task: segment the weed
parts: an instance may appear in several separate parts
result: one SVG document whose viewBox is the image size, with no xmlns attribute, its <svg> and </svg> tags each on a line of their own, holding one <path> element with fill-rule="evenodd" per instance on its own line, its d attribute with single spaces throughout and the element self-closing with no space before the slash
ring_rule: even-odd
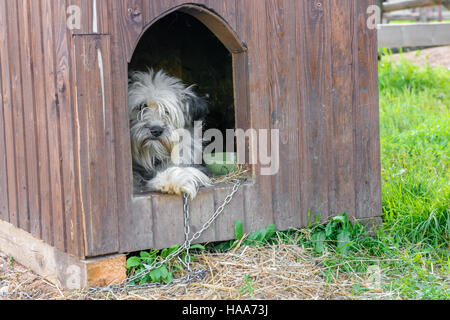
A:
<svg viewBox="0 0 450 320">
<path fill-rule="evenodd" d="M 354 247 L 355 242 L 365 233 L 365 229 L 359 223 L 351 224 L 345 212 L 335 217 L 331 218 L 328 224 L 316 226 L 312 234 L 312 240 L 315 252 L 322 255 L 328 247 L 334 247 L 337 253 L 345 255 L 349 253 Z"/>
<path fill-rule="evenodd" d="M 251 276 L 252 275 L 246 274 L 244 278 L 244 284 L 239 288 L 238 292 L 240 296 L 244 295 L 245 294 L 249 294 L 254 300 L 254 298 L 253 280 Z"/>
<path fill-rule="evenodd" d="M 274 224 L 271 224 L 265 228 L 256 231 L 248 235 L 244 235 L 244 229 L 242 221 L 236 220 L 234 225 L 234 229 L 235 239 L 230 241 L 214 243 L 210 244 L 207 248 L 212 251 L 227 251 L 234 248 L 239 245 L 244 245 L 263 246 L 273 240 L 276 233 L 276 229 Z"/>
<path fill-rule="evenodd" d="M 126 264 L 128 276 L 133 276 L 146 273 L 147 267 L 157 262 L 165 259 L 174 252 L 178 250 L 181 246 L 177 245 L 170 248 L 161 250 L 142 251 L 138 255 L 134 255 L 128 258 Z M 172 282 L 173 278 L 173 274 L 177 271 L 183 271 L 184 268 L 181 262 L 186 260 L 186 253 L 184 252 L 178 257 L 181 259 L 174 259 L 165 264 L 160 267 L 153 270 L 147 274 L 133 281 L 133 284 L 158 283 L 164 283 L 166 284 Z M 190 247 L 190 250 L 194 251 L 205 250 L 204 246 L 198 244 Z M 191 261 L 194 261 L 195 257 L 196 256 L 190 255 Z"/>
</svg>

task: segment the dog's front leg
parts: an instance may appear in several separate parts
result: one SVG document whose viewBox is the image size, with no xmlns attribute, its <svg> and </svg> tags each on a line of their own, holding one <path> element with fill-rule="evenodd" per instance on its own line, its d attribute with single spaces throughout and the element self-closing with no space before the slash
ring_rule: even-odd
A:
<svg viewBox="0 0 450 320">
<path fill-rule="evenodd" d="M 192 167 L 169 167 L 169 168 L 157 174 L 152 180 L 148 181 L 147 186 L 150 191 L 157 191 L 170 194 L 175 194 L 180 195 L 184 193 L 188 194 L 192 200 L 194 199 L 197 193 L 199 187 L 206 186 L 212 186 L 212 181 L 204 173 L 197 169 Z"/>
</svg>

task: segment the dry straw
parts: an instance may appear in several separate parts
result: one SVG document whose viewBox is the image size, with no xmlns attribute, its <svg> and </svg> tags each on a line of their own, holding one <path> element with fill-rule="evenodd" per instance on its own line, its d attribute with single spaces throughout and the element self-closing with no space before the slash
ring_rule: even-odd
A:
<svg viewBox="0 0 450 320">
<path fill-rule="evenodd" d="M 208 276 L 201 282 L 194 282 L 190 284 L 179 284 L 147 289 L 136 289 L 120 292 L 106 292 L 90 294 L 85 291 L 66 291 L 34 274 L 28 270 L 15 263 L 11 264 L 7 258 L 0 256 L 0 291 L 0 299 L 114 299 L 179 300 L 186 299 L 199 300 L 218 299 L 222 300 L 247 299 L 273 299 L 277 300 L 302 299 L 344 299 L 351 298 L 352 280 L 342 275 L 338 278 L 327 280 L 324 276 L 324 267 L 320 264 L 321 258 L 315 258 L 300 247 L 293 245 L 268 245 L 264 247 L 256 247 L 244 246 L 226 253 L 203 253 L 197 256 L 192 266 L 194 270 L 204 268 L 208 270 Z M 184 275 L 176 274 L 176 278 Z M 384 295 L 379 293 L 380 298 Z"/>
</svg>

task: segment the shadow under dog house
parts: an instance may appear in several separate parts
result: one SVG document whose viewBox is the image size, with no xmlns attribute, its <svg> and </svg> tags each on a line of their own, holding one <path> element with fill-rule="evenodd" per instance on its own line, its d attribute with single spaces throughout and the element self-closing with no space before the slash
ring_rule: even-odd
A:
<svg viewBox="0 0 450 320">
<path fill-rule="evenodd" d="M 104 284 L 124 277 L 126 253 L 153 248 L 165 248 L 184 241 L 182 197 L 157 194 L 133 195 L 132 168 L 127 101 L 127 75 L 135 50 L 157 22 L 174 13 L 189 15 L 204 25 L 229 52 L 235 127 L 243 129 L 278 129 L 280 134 L 280 169 L 276 175 L 260 175 L 261 164 L 252 165 L 250 178 L 216 222 L 201 238 L 201 242 L 233 239 L 233 223 L 242 220 L 247 233 L 274 223 L 279 231 L 303 226 L 319 212 L 323 220 L 343 212 L 357 220 L 381 216 L 381 192 L 377 64 L 377 30 L 368 28 L 368 6 L 376 4 L 375 0 L 41 0 L 5 0 L 0 2 L 0 249 L 35 271 L 70 288 Z M 191 205 L 191 229 L 195 232 L 209 217 L 230 191 L 230 185 L 201 190 Z"/>
</svg>

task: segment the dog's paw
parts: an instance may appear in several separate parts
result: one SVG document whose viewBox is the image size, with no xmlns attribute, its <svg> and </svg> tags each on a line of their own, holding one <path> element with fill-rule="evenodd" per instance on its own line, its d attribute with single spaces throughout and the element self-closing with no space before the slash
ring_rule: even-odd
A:
<svg viewBox="0 0 450 320">
<path fill-rule="evenodd" d="M 149 182 L 149 188 L 165 193 L 178 195 L 187 194 L 191 199 L 195 199 L 199 187 L 203 187 L 212 186 L 212 181 L 202 172 L 196 168 L 186 167 L 187 168 L 179 167 L 171 167 L 162 172 L 158 173 L 156 177 Z"/>
</svg>

